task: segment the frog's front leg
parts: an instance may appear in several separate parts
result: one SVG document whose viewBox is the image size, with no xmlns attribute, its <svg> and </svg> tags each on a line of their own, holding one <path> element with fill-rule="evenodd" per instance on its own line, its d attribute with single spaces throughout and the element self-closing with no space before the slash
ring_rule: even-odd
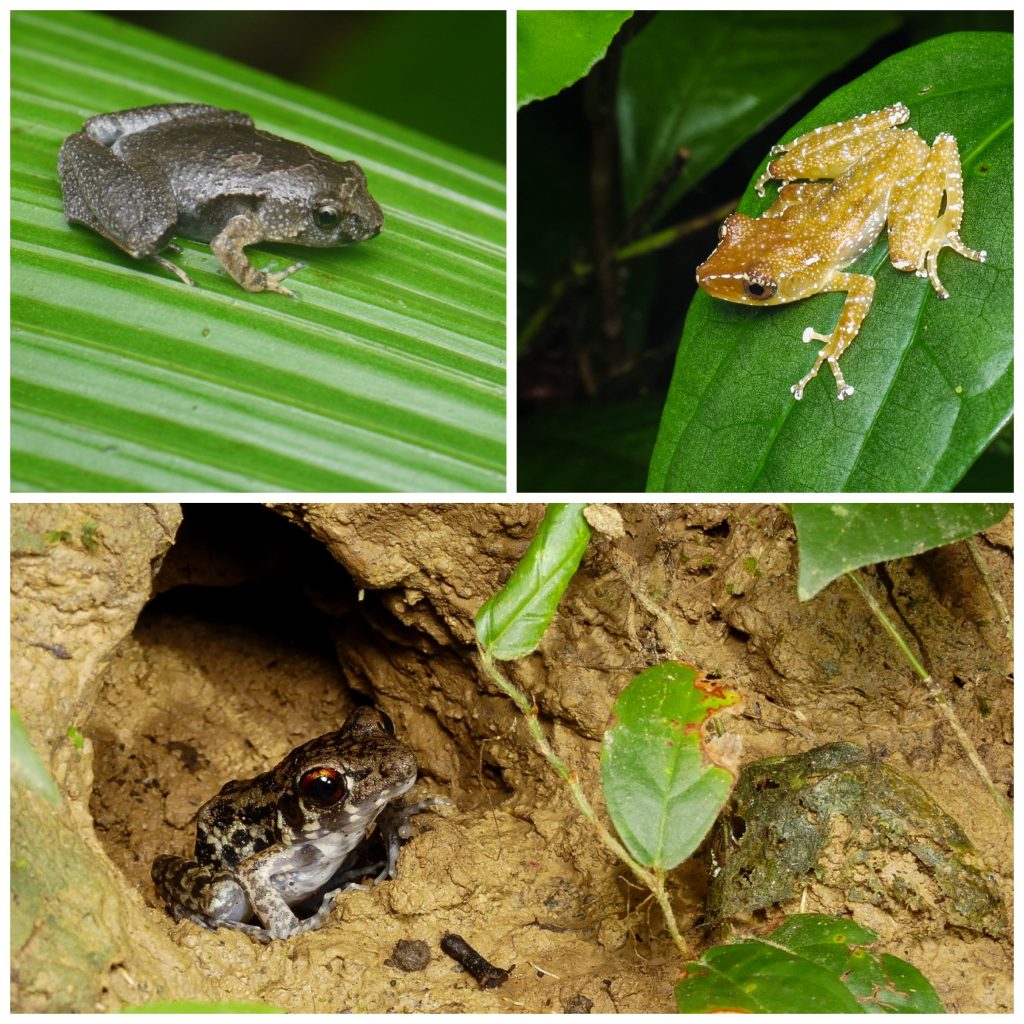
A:
<svg viewBox="0 0 1024 1024">
<path fill-rule="evenodd" d="M 244 252 L 244 247 L 265 240 L 265 234 L 257 216 L 247 212 L 231 218 L 220 233 L 213 238 L 210 245 L 219 262 L 237 283 L 249 292 L 272 291 L 295 298 L 294 292 L 279 283 L 293 273 L 303 268 L 304 264 L 296 263 L 281 271 L 268 273 L 258 269 L 250 263 Z"/>
<path fill-rule="evenodd" d="M 842 401 L 854 393 L 854 388 L 846 383 L 838 363 L 840 357 L 856 336 L 865 317 L 870 309 L 875 288 L 875 280 L 871 276 L 835 272 L 821 291 L 846 291 L 847 296 L 835 329 L 830 335 L 819 334 L 810 327 L 805 330 L 802 339 L 805 343 L 815 340 L 824 342 L 811 371 L 796 384 L 791 387 L 791 392 L 797 400 L 802 399 L 806 385 L 817 375 L 822 364 L 827 362 L 836 380 L 837 398 Z"/>
<path fill-rule="evenodd" d="M 939 298 L 944 300 L 950 296 L 937 275 L 937 256 L 943 247 L 949 247 L 968 259 L 985 263 L 988 254 L 983 250 L 973 250 L 964 245 L 959 235 L 963 212 L 963 184 L 960 157 L 955 137 L 942 132 L 936 139 L 918 176 L 910 184 L 894 186 L 888 212 L 890 261 L 898 269 L 915 271 L 918 276 L 928 276 Z M 946 198 L 945 210 L 939 214 L 943 193 Z"/>
</svg>

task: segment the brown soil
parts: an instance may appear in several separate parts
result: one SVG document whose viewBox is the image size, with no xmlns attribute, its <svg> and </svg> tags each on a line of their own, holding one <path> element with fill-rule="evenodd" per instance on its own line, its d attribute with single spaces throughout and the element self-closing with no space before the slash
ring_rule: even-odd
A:
<svg viewBox="0 0 1024 1024">
<path fill-rule="evenodd" d="M 591 1004 L 593 1012 L 669 1012 L 680 962 L 656 909 L 602 848 L 531 741 L 511 703 L 484 681 L 474 653 L 472 619 L 479 605 L 506 580 L 544 512 L 538 505 L 200 505 L 176 505 L 13 506 L 12 699 L 65 798 L 58 810 L 19 785 L 12 808 L 12 1010 L 111 1010 L 156 999 L 260 1000 L 290 1011 L 550 1012 Z M 743 762 L 842 740 L 858 742 L 919 783 L 964 830 L 1010 905 L 1012 894 L 1012 832 L 926 694 L 851 583 L 840 579 L 807 604 L 797 601 L 795 534 L 789 517 L 774 505 L 621 505 L 625 537 L 595 537 L 539 652 L 505 668 L 537 704 L 546 733 L 599 806 L 598 743 L 616 696 L 635 673 L 670 655 L 674 630 L 688 659 L 745 696 L 744 712 L 724 724 L 743 744 Z M 227 781 L 263 771 L 300 743 L 337 727 L 356 698 L 380 704 L 416 752 L 422 775 L 414 793 L 448 795 L 454 806 L 419 814 L 399 862 L 399 877 L 370 891 L 345 893 L 324 929 L 263 947 L 240 934 L 174 923 L 155 899 L 148 868 L 159 852 L 189 853 L 197 808 Z M 862 572 L 866 584 L 916 642 L 1001 792 L 1012 793 L 1012 651 L 1006 632 L 964 544 Z M 939 917 L 849 902 L 827 906 L 877 930 L 885 949 L 918 965 L 952 1012 L 1008 1012 L 1012 1001 L 1011 940 L 952 926 Z M 670 876 L 676 916 L 696 951 L 709 941 L 699 926 L 710 865 L 703 850 Z M 507 985 L 484 992 L 437 947 L 451 930 L 501 967 L 516 966 Z M 1012 517 L 977 540 L 1004 600 L 1012 607 Z M 389 960 L 398 940 L 423 940 L 433 955 L 424 969 L 407 973 Z M 651 600 L 665 610 L 672 629 L 649 611 Z M 81 748 L 66 737 L 71 724 L 86 738 Z"/>
</svg>

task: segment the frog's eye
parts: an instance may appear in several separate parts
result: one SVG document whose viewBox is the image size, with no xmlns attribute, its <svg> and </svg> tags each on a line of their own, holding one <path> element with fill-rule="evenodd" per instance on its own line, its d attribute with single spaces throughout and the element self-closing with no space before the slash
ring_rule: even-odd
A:
<svg viewBox="0 0 1024 1024">
<path fill-rule="evenodd" d="M 778 290 L 778 284 L 769 277 L 759 272 L 748 272 L 744 279 L 744 292 L 750 298 L 761 301 L 767 300 L 775 296 Z"/>
<path fill-rule="evenodd" d="M 344 776 L 334 768 L 325 766 L 314 768 L 304 773 L 300 778 L 298 784 L 298 789 L 301 796 L 323 807 L 331 806 L 340 801 L 347 793 L 347 787 Z"/>
<path fill-rule="evenodd" d="M 386 733 L 394 739 L 395 734 L 395 730 L 393 722 L 388 715 L 378 709 L 378 712 L 382 721 L 382 724 Z"/>
<path fill-rule="evenodd" d="M 314 212 L 314 220 L 318 228 L 325 230 L 330 230 L 334 228 L 338 225 L 340 219 L 338 211 L 334 207 L 328 206 L 324 206 L 317 208 Z"/>
</svg>

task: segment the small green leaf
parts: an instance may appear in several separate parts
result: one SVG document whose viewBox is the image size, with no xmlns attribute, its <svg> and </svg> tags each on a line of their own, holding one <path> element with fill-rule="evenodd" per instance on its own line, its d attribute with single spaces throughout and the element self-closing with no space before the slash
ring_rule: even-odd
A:
<svg viewBox="0 0 1024 1024">
<path fill-rule="evenodd" d="M 524 11 L 517 11 L 517 82 L 518 106 L 554 95 L 581 78 L 604 56 L 611 41 L 631 11 Z"/>
<path fill-rule="evenodd" d="M 914 966 L 891 955 L 871 953 L 864 948 L 878 938 L 872 931 L 846 919 L 814 915 L 794 915 L 763 940 L 749 939 L 708 950 L 699 961 L 686 964 L 683 980 L 675 986 L 678 1012 L 833 1013 L 910 1012 L 917 1013 L 943 1013 L 944 1007 L 927 979 Z"/>
<path fill-rule="evenodd" d="M 618 721 L 606 731 L 602 745 L 601 764 L 604 799 L 617 832 L 633 856 L 643 865 L 668 871 L 693 853 L 712 825 L 735 781 L 734 773 L 709 761 L 709 753 L 703 742 L 702 728 L 713 714 L 740 701 L 738 694 L 703 680 L 695 666 L 673 661 L 650 667 L 631 681 L 619 696 L 612 711 Z"/>
<path fill-rule="evenodd" d="M 73 744 L 78 749 L 82 749 L 84 745 L 84 737 L 76 725 L 70 725 L 67 731 L 67 735 Z"/>
<path fill-rule="evenodd" d="M 60 794 L 48 769 L 33 747 L 19 715 L 11 709 L 11 772 L 12 780 L 17 781 L 55 805 L 60 803 Z"/>
<path fill-rule="evenodd" d="M 799 566 L 798 597 L 807 601 L 839 576 L 861 566 L 913 555 L 968 537 L 1001 521 L 1009 509 L 1009 504 L 883 504 L 797 503 L 791 507 L 798 534 Z"/>
<path fill-rule="evenodd" d="M 524 656 L 535 650 L 555 613 L 564 591 L 578 567 L 589 541 L 590 528 L 582 516 L 583 504 L 550 504 L 533 540 L 506 585 L 483 604 L 477 614 L 475 624 L 480 644 L 497 660 L 512 660 Z"/>
</svg>

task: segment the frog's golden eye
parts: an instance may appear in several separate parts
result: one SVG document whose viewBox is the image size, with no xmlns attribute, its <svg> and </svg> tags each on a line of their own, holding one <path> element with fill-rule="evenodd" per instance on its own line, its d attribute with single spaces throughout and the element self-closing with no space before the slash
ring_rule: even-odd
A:
<svg viewBox="0 0 1024 1024">
<path fill-rule="evenodd" d="M 776 295 L 778 288 L 777 283 L 766 275 L 758 271 L 748 271 L 744 278 L 744 292 L 750 298 L 761 301 L 769 299 Z"/>
<path fill-rule="evenodd" d="M 323 206 L 318 208 L 314 212 L 314 219 L 317 227 L 323 230 L 330 230 L 337 226 L 340 218 L 338 212 L 334 207 L 328 206 Z"/>
<path fill-rule="evenodd" d="M 338 771 L 331 767 L 324 766 L 311 769 L 302 774 L 298 783 L 298 789 L 301 796 L 323 807 L 331 806 L 339 802 L 346 794 L 348 789 L 344 776 Z"/>
</svg>

